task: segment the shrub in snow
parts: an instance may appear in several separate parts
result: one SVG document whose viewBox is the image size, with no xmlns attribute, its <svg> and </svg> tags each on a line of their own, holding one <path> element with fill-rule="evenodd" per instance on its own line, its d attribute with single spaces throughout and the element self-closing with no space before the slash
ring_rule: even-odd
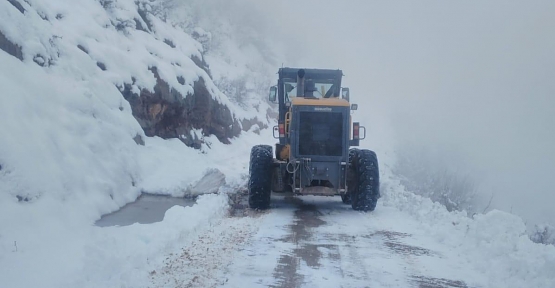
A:
<svg viewBox="0 0 555 288">
<path fill-rule="evenodd" d="M 106 9 L 107 8 L 108 8 L 112 7 L 114 0 L 100 0 L 101 5 Z"/>
<path fill-rule="evenodd" d="M 405 151 L 398 154 L 398 159 L 393 171 L 400 179 L 401 183 L 405 186 L 407 190 L 414 193 L 428 198 L 445 206 L 448 211 L 466 211 L 470 213 L 476 211 L 475 204 L 477 189 L 476 183 L 471 176 L 453 169 L 451 163 L 441 161 L 425 151 L 411 152 Z"/>
<path fill-rule="evenodd" d="M 531 240 L 536 243 L 539 243 L 551 245 L 555 245 L 555 227 L 552 226 L 548 224 L 544 224 L 542 225 L 535 225 L 535 227 L 533 231 L 529 235 Z"/>
</svg>

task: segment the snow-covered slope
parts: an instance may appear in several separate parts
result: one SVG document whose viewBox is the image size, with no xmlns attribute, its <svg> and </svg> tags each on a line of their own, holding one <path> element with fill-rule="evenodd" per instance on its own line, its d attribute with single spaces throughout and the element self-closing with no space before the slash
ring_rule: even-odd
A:
<svg viewBox="0 0 555 288">
<path fill-rule="evenodd" d="M 14 1 L 0 2 L 0 31 L 9 44 L 20 50 L 22 62 L 1 50 L 2 95 L 1 100 L 2 134 L 6 139 L 0 146 L 0 162 L 2 166 L 1 194 L 9 202 L 25 201 L 34 203 L 45 197 L 53 197 L 57 201 L 87 203 L 91 211 L 85 211 L 93 219 L 134 199 L 141 189 L 153 192 L 180 193 L 178 186 L 197 180 L 203 172 L 180 173 L 155 165 L 164 162 L 166 154 L 190 155 L 197 153 L 180 146 L 153 139 L 145 139 L 145 134 L 132 115 L 130 105 L 122 96 L 121 91 L 126 84 L 137 95 L 143 90 L 154 91 L 157 79 L 152 71 L 154 67 L 162 80 L 184 97 L 194 91 L 195 82 L 202 78 L 206 88 L 215 100 L 228 108 L 236 119 L 257 117 L 265 122 L 268 105 L 258 97 L 258 109 L 242 109 L 219 90 L 203 67 L 199 67 L 194 60 L 203 58 L 203 46 L 188 34 L 155 16 L 164 1 L 104 1 L 84 0 L 77 3 L 73 1 Z M 202 138 L 211 131 L 192 130 L 191 137 Z M 163 187 L 155 187 L 150 179 L 162 177 Z M 185 168 L 189 157 L 184 157 L 175 167 Z M 152 142 L 160 144 L 158 148 L 150 147 Z M 146 147 L 139 146 L 143 141 L 147 142 Z M 170 149 L 167 154 L 159 149 Z"/>
</svg>

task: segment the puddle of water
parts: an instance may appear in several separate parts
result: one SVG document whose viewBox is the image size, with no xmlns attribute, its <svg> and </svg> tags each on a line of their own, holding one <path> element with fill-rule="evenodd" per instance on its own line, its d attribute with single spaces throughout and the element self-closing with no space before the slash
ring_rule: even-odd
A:
<svg viewBox="0 0 555 288">
<path fill-rule="evenodd" d="M 124 206 L 117 211 L 102 216 L 99 220 L 95 222 L 96 226 L 104 227 L 113 226 L 127 226 L 135 223 L 148 224 L 162 221 L 167 210 L 176 205 L 187 207 L 195 204 L 195 200 L 191 199 L 173 197 L 160 195 L 142 194 L 137 200 Z"/>
</svg>

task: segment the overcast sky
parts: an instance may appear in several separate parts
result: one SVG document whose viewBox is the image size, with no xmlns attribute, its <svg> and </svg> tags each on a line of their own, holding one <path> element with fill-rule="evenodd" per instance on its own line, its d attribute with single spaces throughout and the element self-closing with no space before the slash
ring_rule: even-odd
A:
<svg viewBox="0 0 555 288">
<path fill-rule="evenodd" d="M 469 170 L 479 175 L 481 188 L 486 194 L 495 193 L 494 203 L 497 207 L 515 212 L 534 222 L 547 221 L 555 222 L 555 105 L 555 1 L 356 1 L 289 0 L 285 1 L 253 1 L 265 13 L 264 17 L 252 16 L 252 22 L 272 20 L 278 24 L 268 31 L 268 37 L 287 42 L 288 58 L 283 61 L 286 66 L 327 67 L 344 69 L 345 80 L 360 107 L 383 118 L 383 123 L 391 123 L 399 145 L 396 149 L 411 149 L 405 143 L 428 148 L 438 152 L 444 160 L 463 165 Z"/>
</svg>

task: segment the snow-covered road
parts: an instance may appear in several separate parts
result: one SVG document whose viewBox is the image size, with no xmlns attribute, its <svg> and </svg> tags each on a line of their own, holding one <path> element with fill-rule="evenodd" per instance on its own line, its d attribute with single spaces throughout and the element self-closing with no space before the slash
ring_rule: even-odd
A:
<svg viewBox="0 0 555 288">
<path fill-rule="evenodd" d="M 179 253 L 167 256 L 165 266 L 151 272 L 152 285 L 158 287 L 399 287 L 488 287 L 486 280 L 470 268 L 467 258 L 448 248 L 426 234 L 418 221 L 407 218 L 406 214 L 389 207 L 382 207 L 371 213 L 362 213 L 351 210 L 350 206 L 342 203 L 339 197 L 298 197 L 274 195 L 272 199 L 272 209 L 264 212 L 241 210 L 232 217 L 223 219 L 209 228 Z"/>
</svg>

